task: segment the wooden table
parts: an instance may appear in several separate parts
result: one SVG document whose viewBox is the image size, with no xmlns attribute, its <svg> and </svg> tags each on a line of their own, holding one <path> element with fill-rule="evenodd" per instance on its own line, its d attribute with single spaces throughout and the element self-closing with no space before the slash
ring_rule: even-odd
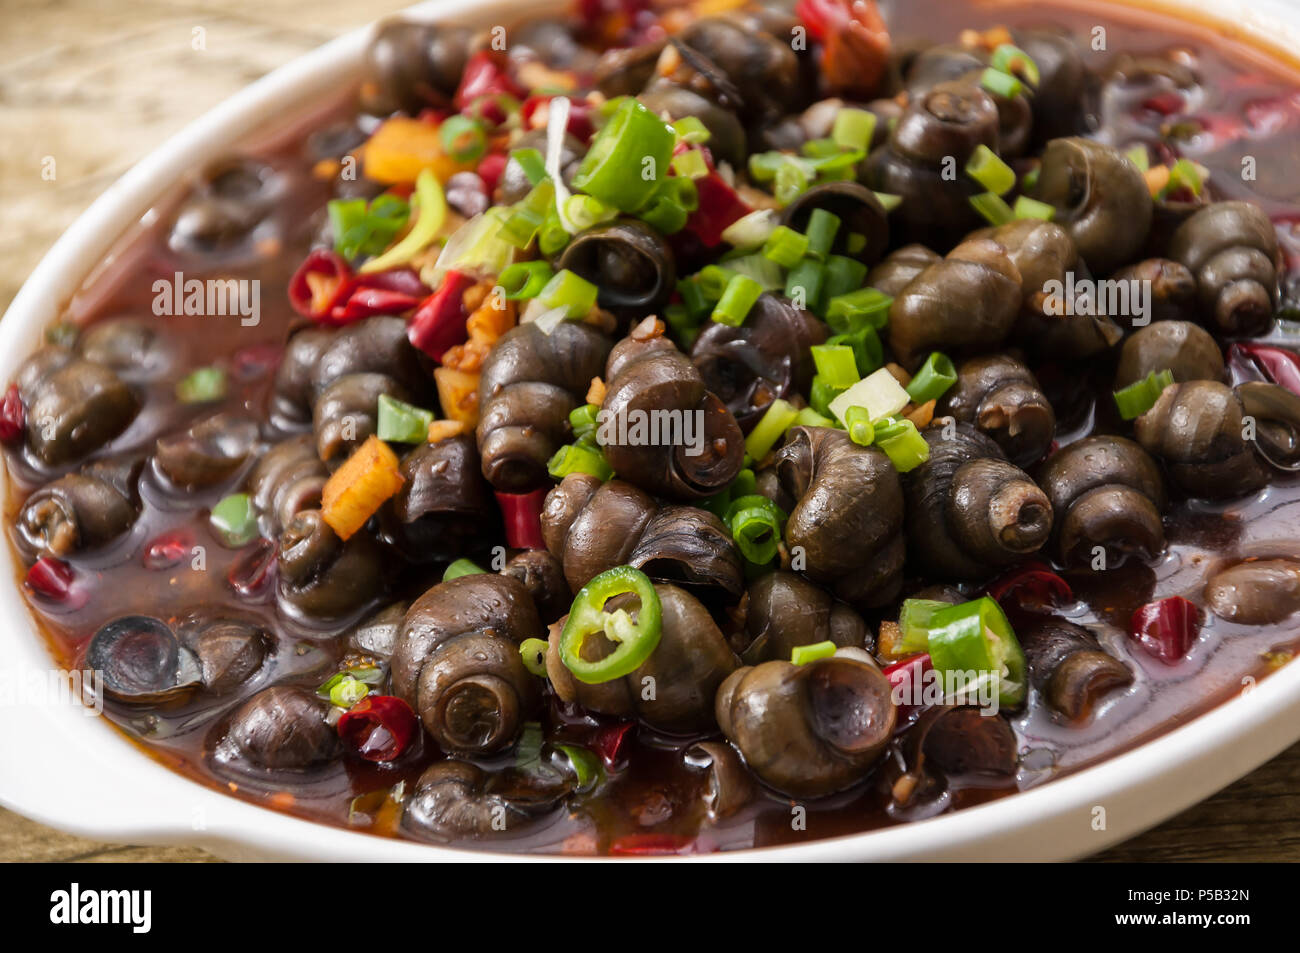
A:
<svg viewBox="0 0 1300 953">
<path fill-rule="evenodd" d="M 0 205 L 7 225 L 0 232 L 0 312 L 6 307 L 29 272 L 66 226 L 123 171 L 181 126 L 269 70 L 347 30 L 407 5 L 401 0 L 226 0 L 212 5 L 181 0 L 65 0 L 57 5 L 34 0 L 0 0 Z M 1103 860 L 1300 860 L 1300 749 L 1300 744 L 1222 793 L 1153 830 L 1099 856 Z M 0 860 L 201 861 L 214 859 L 201 849 L 107 845 L 72 837 L 0 810 Z M 52 180 L 41 175 L 51 157 L 55 165 Z"/>
</svg>

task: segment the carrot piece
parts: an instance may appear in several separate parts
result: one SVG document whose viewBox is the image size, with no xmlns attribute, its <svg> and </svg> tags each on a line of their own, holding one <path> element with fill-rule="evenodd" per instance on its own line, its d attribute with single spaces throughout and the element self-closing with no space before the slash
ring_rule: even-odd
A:
<svg viewBox="0 0 1300 953">
<path fill-rule="evenodd" d="M 473 164 L 459 162 L 443 152 L 437 125 L 418 119 L 403 117 L 393 117 L 383 122 L 361 148 L 366 178 L 386 184 L 411 183 L 424 168 L 431 169 L 439 180 L 444 182 L 457 172 L 473 170 Z"/>
<path fill-rule="evenodd" d="M 378 509 L 384 501 L 396 494 L 405 481 L 400 472 L 398 459 L 387 444 L 372 435 L 351 455 L 327 481 L 322 491 L 322 517 L 343 541 L 355 534 Z"/>
<path fill-rule="evenodd" d="M 1166 165 L 1150 167 L 1144 175 L 1150 193 L 1154 198 L 1168 185 L 1170 178 L 1170 168 Z"/>
<path fill-rule="evenodd" d="M 600 405 L 603 404 L 606 393 L 606 386 L 603 380 L 599 377 L 593 377 L 586 396 L 587 403 Z"/>
<path fill-rule="evenodd" d="M 443 412 L 449 419 L 460 421 L 469 429 L 476 427 L 478 422 L 478 396 L 479 374 L 445 366 L 434 369 L 434 375 Z"/>
<path fill-rule="evenodd" d="M 489 342 L 493 342 L 514 326 L 516 321 L 515 303 L 511 301 L 504 301 L 504 307 L 498 308 L 496 299 L 493 294 L 472 311 L 467 321 L 467 329 L 471 337 Z"/>
<path fill-rule="evenodd" d="M 936 399 L 931 399 L 925 403 L 916 407 L 905 415 L 910 420 L 919 428 L 923 428 L 929 425 L 933 418 L 936 406 Z"/>
<path fill-rule="evenodd" d="M 428 431 L 428 442 L 435 443 L 466 433 L 468 429 L 463 421 L 449 420 L 443 420 L 435 420 L 430 423 Z"/>
</svg>

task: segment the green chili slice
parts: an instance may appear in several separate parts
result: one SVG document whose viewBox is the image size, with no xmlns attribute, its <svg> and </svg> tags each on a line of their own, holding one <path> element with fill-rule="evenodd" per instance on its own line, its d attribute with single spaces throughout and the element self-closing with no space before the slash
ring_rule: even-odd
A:
<svg viewBox="0 0 1300 953">
<path fill-rule="evenodd" d="M 535 638 L 527 638 L 519 646 L 520 655 L 525 668 L 532 674 L 539 677 L 546 677 L 545 661 L 548 650 L 548 644 L 546 640 Z"/>
<path fill-rule="evenodd" d="M 654 194 L 668 170 L 676 140 L 676 131 L 641 103 L 630 97 L 622 102 L 594 139 L 574 178 L 572 187 L 624 212 L 634 212 L 643 206 Z"/>
<path fill-rule="evenodd" d="M 730 526 L 733 538 L 743 557 L 749 562 L 756 565 L 765 565 L 776 557 L 787 515 L 769 498 L 756 494 L 749 494 L 734 499 L 727 508 L 724 521 Z"/>
<path fill-rule="evenodd" d="M 1027 690 L 1025 656 L 1008 619 L 994 598 L 986 597 L 937 610 L 932 614 L 928 636 L 929 653 L 935 668 L 945 672 L 972 672 L 981 675 L 991 675 L 997 679 L 1000 705 L 1013 708 L 1024 700 Z"/>
<path fill-rule="evenodd" d="M 582 588 L 575 599 L 560 637 L 560 659 L 579 681 L 589 684 L 597 684 L 620 678 L 636 670 L 655 651 L 662 633 L 662 612 L 659 598 L 650 579 L 642 572 L 629 566 L 619 566 L 597 575 Z M 614 650 L 600 659 L 590 660 L 583 657 L 583 649 L 589 638 L 598 634 L 616 645 Z M 641 601 L 635 620 L 627 610 L 620 608 L 608 613 L 604 607 L 609 600 L 624 594 L 633 594 Z"/>
</svg>

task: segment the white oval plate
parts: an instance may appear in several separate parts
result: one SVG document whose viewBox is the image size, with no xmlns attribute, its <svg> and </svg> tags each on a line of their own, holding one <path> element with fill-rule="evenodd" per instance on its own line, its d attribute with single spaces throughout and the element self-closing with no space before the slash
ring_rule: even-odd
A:
<svg viewBox="0 0 1300 953">
<path fill-rule="evenodd" d="M 78 705 L 24 696 L 23 686 L 46 684 L 53 664 L 16 585 L 0 581 L 0 804 L 45 824 L 108 843 L 199 845 L 227 859 L 352 861 L 511 860 L 543 858 L 461 851 L 377 837 L 299 819 L 229 797 L 164 768 Z M 1300 737 L 1300 664 L 1288 664 L 1253 690 L 1143 746 L 1036 789 L 941 817 L 869 833 L 788 846 L 697 857 L 693 860 L 874 861 L 1066 860 L 1096 852 L 1160 822 L 1222 788 L 1274 756 Z M 63 235 L 30 276 L 0 323 L 0 381 L 8 381 L 23 358 L 39 345 L 43 331 L 116 241 L 187 171 L 201 167 L 270 121 L 358 80 L 368 29 L 348 34 L 266 76 L 190 125 L 113 184 Z M 1224 31 L 1283 49 L 1300 39 L 1300 11 L 1281 0 L 1162 0 L 1158 6 L 1199 10 L 1225 24 Z M 435 0 L 412 9 L 412 16 L 491 24 L 556 7 L 554 0 Z M 0 555 L 0 577 L 14 579 L 18 570 L 6 545 Z"/>
</svg>

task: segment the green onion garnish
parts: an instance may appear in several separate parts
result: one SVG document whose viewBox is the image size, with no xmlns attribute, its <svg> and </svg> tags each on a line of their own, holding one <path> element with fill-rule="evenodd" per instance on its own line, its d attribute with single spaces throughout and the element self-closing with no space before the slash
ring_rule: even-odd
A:
<svg viewBox="0 0 1300 953">
<path fill-rule="evenodd" d="M 545 310 L 563 308 L 568 318 L 581 318 L 588 314 L 595 305 L 598 293 L 598 287 L 567 268 L 556 273 L 536 297 Z"/>
<path fill-rule="evenodd" d="M 887 213 L 892 212 L 902 204 L 903 198 L 899 195 L 888 193 L 876 192 L 874 193 L 884 209 Z"/>
<path fill-rule="evenodd" d="M 1014 170 L 986 145 L 981 144 L 974 151 L 965 168 L 965 172 L 987 190 L 998 195 L 1003 195 L 1015 187 L 1017 179 Z"/>
<path fill-rule="evenodd" d="M 1039 86 L 1041 80 L 1039 68 L 1036 63 L 1026 52 L 1012 44 L 1002 44 L 995 49 L 990 58 L 992 68 L 1002 72 L 1020 77 L 1035 87 Z"/>
<path fill-rule="evenodd" d="M 841 224 L 839 217 L 820 208 L 816 208 L 811 212 L 805 232 L 809 240 L 808 255 L 818 259 L 825 259 L 833 246 L 836 235 Z"/>
<path fill-rule="evenodd" d="M 812 257 L 802 259 L 788 274 L 784 290 L 785 296 L 791 300 L 800 299 L 804 310 L 814 310 L 820 297 L 825 275 L 825 267 Z"/>
<path fill-rule="evenodd" d="M 730 278 L 723 293 L 711 315 L 713 321 L 735 327 L 741 326 L 750 310 L 763 291 L 763 287 L 754 279 L 746 275 L 734 274 Z"/>
<path fill-rule="evenodd" d="M 524 148 L 511 151 L 509 155 L 510 159 L 515 161 L 523 170 L 531 186 L 536 186 L 547 177 L 544 158 L 539 150 L 535 148 Z"/>
<path fill-rule="evenodd" d="M 604 481 L 611 478 L 614 472 L 597 446 L 585 442 L 566 445 L 560 448 L 548 461 L 548 472 L 554 479 L 559 480 L 572 473 L 578 472 L 588 474 Z"/>
<path fill-rule="evenodd" d="M 1054 217 L 1056 210 L 1052 205 L 1021 195 L 1016 200 L 1013 210 L 1014 219 L 1038 219 L 1050 222 Z"/>
<path fill-rule="evenodd" d="M 762 251 L 763 256 L 786 268 L 793 268 L 802 260 L 809 247 L 809 238 L 782 224 L 774 229 L 764 245 Z"/>
<path fill-rule="evenodd" d="M 481 124 L 462 115 L 451 115 L 439 127 L 439 138 L 445 153 L 460 162 L 468 162 L 476 160 L 485 153 L 487 146 L 486 135 Z"/>
<path fill-rule="evenodd" d="M 868 110 L 846 107 L 838 110 L 832 127 L 831 138 L 840 148 L 852 150 L 868 150 L 871 144 L 877 122 L 877 116 Z"/>
<path fill-rule="evenodd" d="M 810 350 L 818 373 L 828 385 L 834 388 L 847 388 L 856 383 L 860 378 L 853 350 L 851 346 L 822 344 L 813 346 Z"/>
<path fill-rule="evenodd" d="M 1145 413 L 1155 405 L 1164 389 L 1174 383 L 1172 372 L 1167 369 L 1149 373 L 1146 378 L 1129 385 L 1114 393 L 1114 398 L 1122 420 L 1133 420 Z"/>
<path fill-rule="evenodd" d="M 832 428 L 835 426 L 834 420 L 819 413 L 809 406 L 800 410 L 796 416 L 794 424 L 801 426 Z"/>
<path fill-rule="evenodd" d="M 430 411 L 396 399 L 384 393 L 378 398 L 377 435 L 380 440 L 410 444 L 426 443 L 429 435 L 429 427 L 435 415 Z"/>
<path fill-rule="evenodd" d="M 773 400 L 758 423 L 746 438 L 745 442 L 746 452 L 752 460 L 758 462 L 764 459 L 779 439 L 793 423 L 799 413 L 789 402 L 779 398 Z"/>
<path fill-rule="evenodd" d="M 1203 186 L 1203 178 L 1200 168 L 1192 161 L 1188 159 L 1178 159 L 1170 168 L 1169 180 L 1164 190 L 1167 195 L 1185 187 L 1195 196 L 1200 196 Z"/>
<path fill-rule="evenodd" d="M 1124 153 L 1127 158 L 1134 163 L 1141 172 L 1146 173 L 1150 168 L 1150 161 L 1149 152 L 1146 146 L 1142 144 L 1137 144 Z"/>
<path fill-rule="evenodd" d="M 771 499 L 753 493 L 734 500 L 728 507 L 725 522 L 730 526 L 733 538 L 743 557 L 750 563 L 761 566 L 769 563 L 777 554 L 781 539 L 781 535 L 787 516 Z"/>
<path fill-rule="evenodd" d="M 1019 79 L 1007 73 L 991 68 L 986 68 L 981 76 L 980 85 L 986 90 L 998 96 L 1008 99 L 1012 99 L 1020 95 L 1023 91 L 1023 86 Z"/>
<path fill-rule="evenodd" d="M 875 329 L 868 324 L 854 331 L 835 335 L 827 339 L 826 345 L 844 345 L 850 347 L 853 351 L 855 363 L 860 376 L 865 376 L 874 372 L 883 365 L 883 346 Z"/>
<path fill-rule="evenodd" d="M 672 123 L 672 127 L 678 139 L 693 145 L 705 144 L 711 137 L 711 133 L 701 120 L 695 116 L 686 116 Z"/>
<path fill-rule="evenodd" d="M 370 692 L 369 686 L 350 675 L 344 674 L 342 678 L 329 689 L 329 700 L 333 705 L 343 708 L 350 708 L 367 696 Z"/>
<path fill-rule="evenodd" d="M 481 574 L 487 572 L 470 559 L 462 557 L 455 560 L 449 564 L 443 574 L 442 582 L 468 575 Z"/>
<path fill-rule="evenodd" d="M 773 183 L 773 194 L 778 204 L 784 207 L 788 205 L 812 185 L 812 177 L 801 163 L 794 161 L 788 161 L 780 164 L 776 171 Z"/>
<path fill-rule="evenodd" d="M 672 160 L 672 168 L 676 175 L 691 179 L 699 178 L 708 175 L 709 171 L 707 163 L 702 152 L 697 149 L 689 149 L 674 156 Z"/>
<path fill-rule="evenodd" d="M 878 331 L 886 326 L 893 298 L 874 288 L 867 287 L 833 297 L 829 300 L 826 310 L 826 319 L 832 330 L 838 333 L 852 333 L 867 325 Z"/>
<path fill-rule="evenodd" d="M 992 224 L 996 226 L 1005 224 L 1015 219 L 1014 213 L 1010 206 L 998 195 L 991 192 L 987 192 L 969 198 L 969 202 L 979 214 Z"/>
<path fill-rule="evenodd" d="M 794 665 L 801 666 L 824 658 L 828 658 L 834 655 L 838 647 L 833 641 L 828 640 L 818 643 L 796 646 L 791 651 L 791 661 Z"/>
<path fill-rule="evenodd" d="M 213 506 L 210 515 L 210 524 L 221 540 L 231 548 L 241 547 L 256 538 L 259 534 L 256 510 L 249 495 L 245 493 L 237 493 L 225 497 Z"/>
<path fill-rule="evenodd" d="M 361 266 L 360 272 L 369 274 L 390 269 L 404 264 L 432 243 L 446 220 L 447 208 L 444 191 L 432 170 L 425 168 L 417 175 L 412 203 L 416 216 L 414 224 L 401 240 L 379 256 L 371 259 Z"/>
<path fill-rule="evenodd" d="M 839 255 L 828 255 L 826 262 L 826 274 L 823 295 L 828 301 L 837 297 L 862 288 L 868 271 L 867 266 L 859 260 Z"/>
<path fill-rule="evenodd" d="M 877 422 L 875 426 L 875 442 L 890 458 L 897 470 L 906 473 L 927 460 L 929 456 L 929 446 L 910 419 L 890 417 Z"/>
<path fill-rule="evenodd" d="M 555 275 L 549 263 L 544 261 L 513 262 L 498 277 L 498 283 L 505 291 L 506 300 L 527 300 L 538 296 Z"/>
<path fill-rule="evenodd" d="M 177 382 L 175 389 L 177 399 L 184 404 L 206 403 L 219 400 L 225 395 L 227 378 L 224 370 L 218 367 L 203 367 L 193 371 Z"/>
<path fill-rule="evenodd" d="M 592 402 L 580 406 L 571 411 L 568 417 L 574 436 L 577 440 L 582 440 L 594 434 L 598 426 L 600 407 Z"/>
<path fill-rule="evenodd" d="M 937 351 L 931 353 L 920 369 L 905 388 L 914 403 L 923 404 L 942 395 L 957 382 L 957 374 L 952 360 L 942 353 Z"/>
<path fill-rule="evenodd" d="M 869 446 L 874 442 L 875 434 L 875 429 L 870 419 L 870 414 L 867 409 L 859 406 L 851 406 L 845 413 L 845 428 L 851 440 L 861 446 Z"/>
</svg>

